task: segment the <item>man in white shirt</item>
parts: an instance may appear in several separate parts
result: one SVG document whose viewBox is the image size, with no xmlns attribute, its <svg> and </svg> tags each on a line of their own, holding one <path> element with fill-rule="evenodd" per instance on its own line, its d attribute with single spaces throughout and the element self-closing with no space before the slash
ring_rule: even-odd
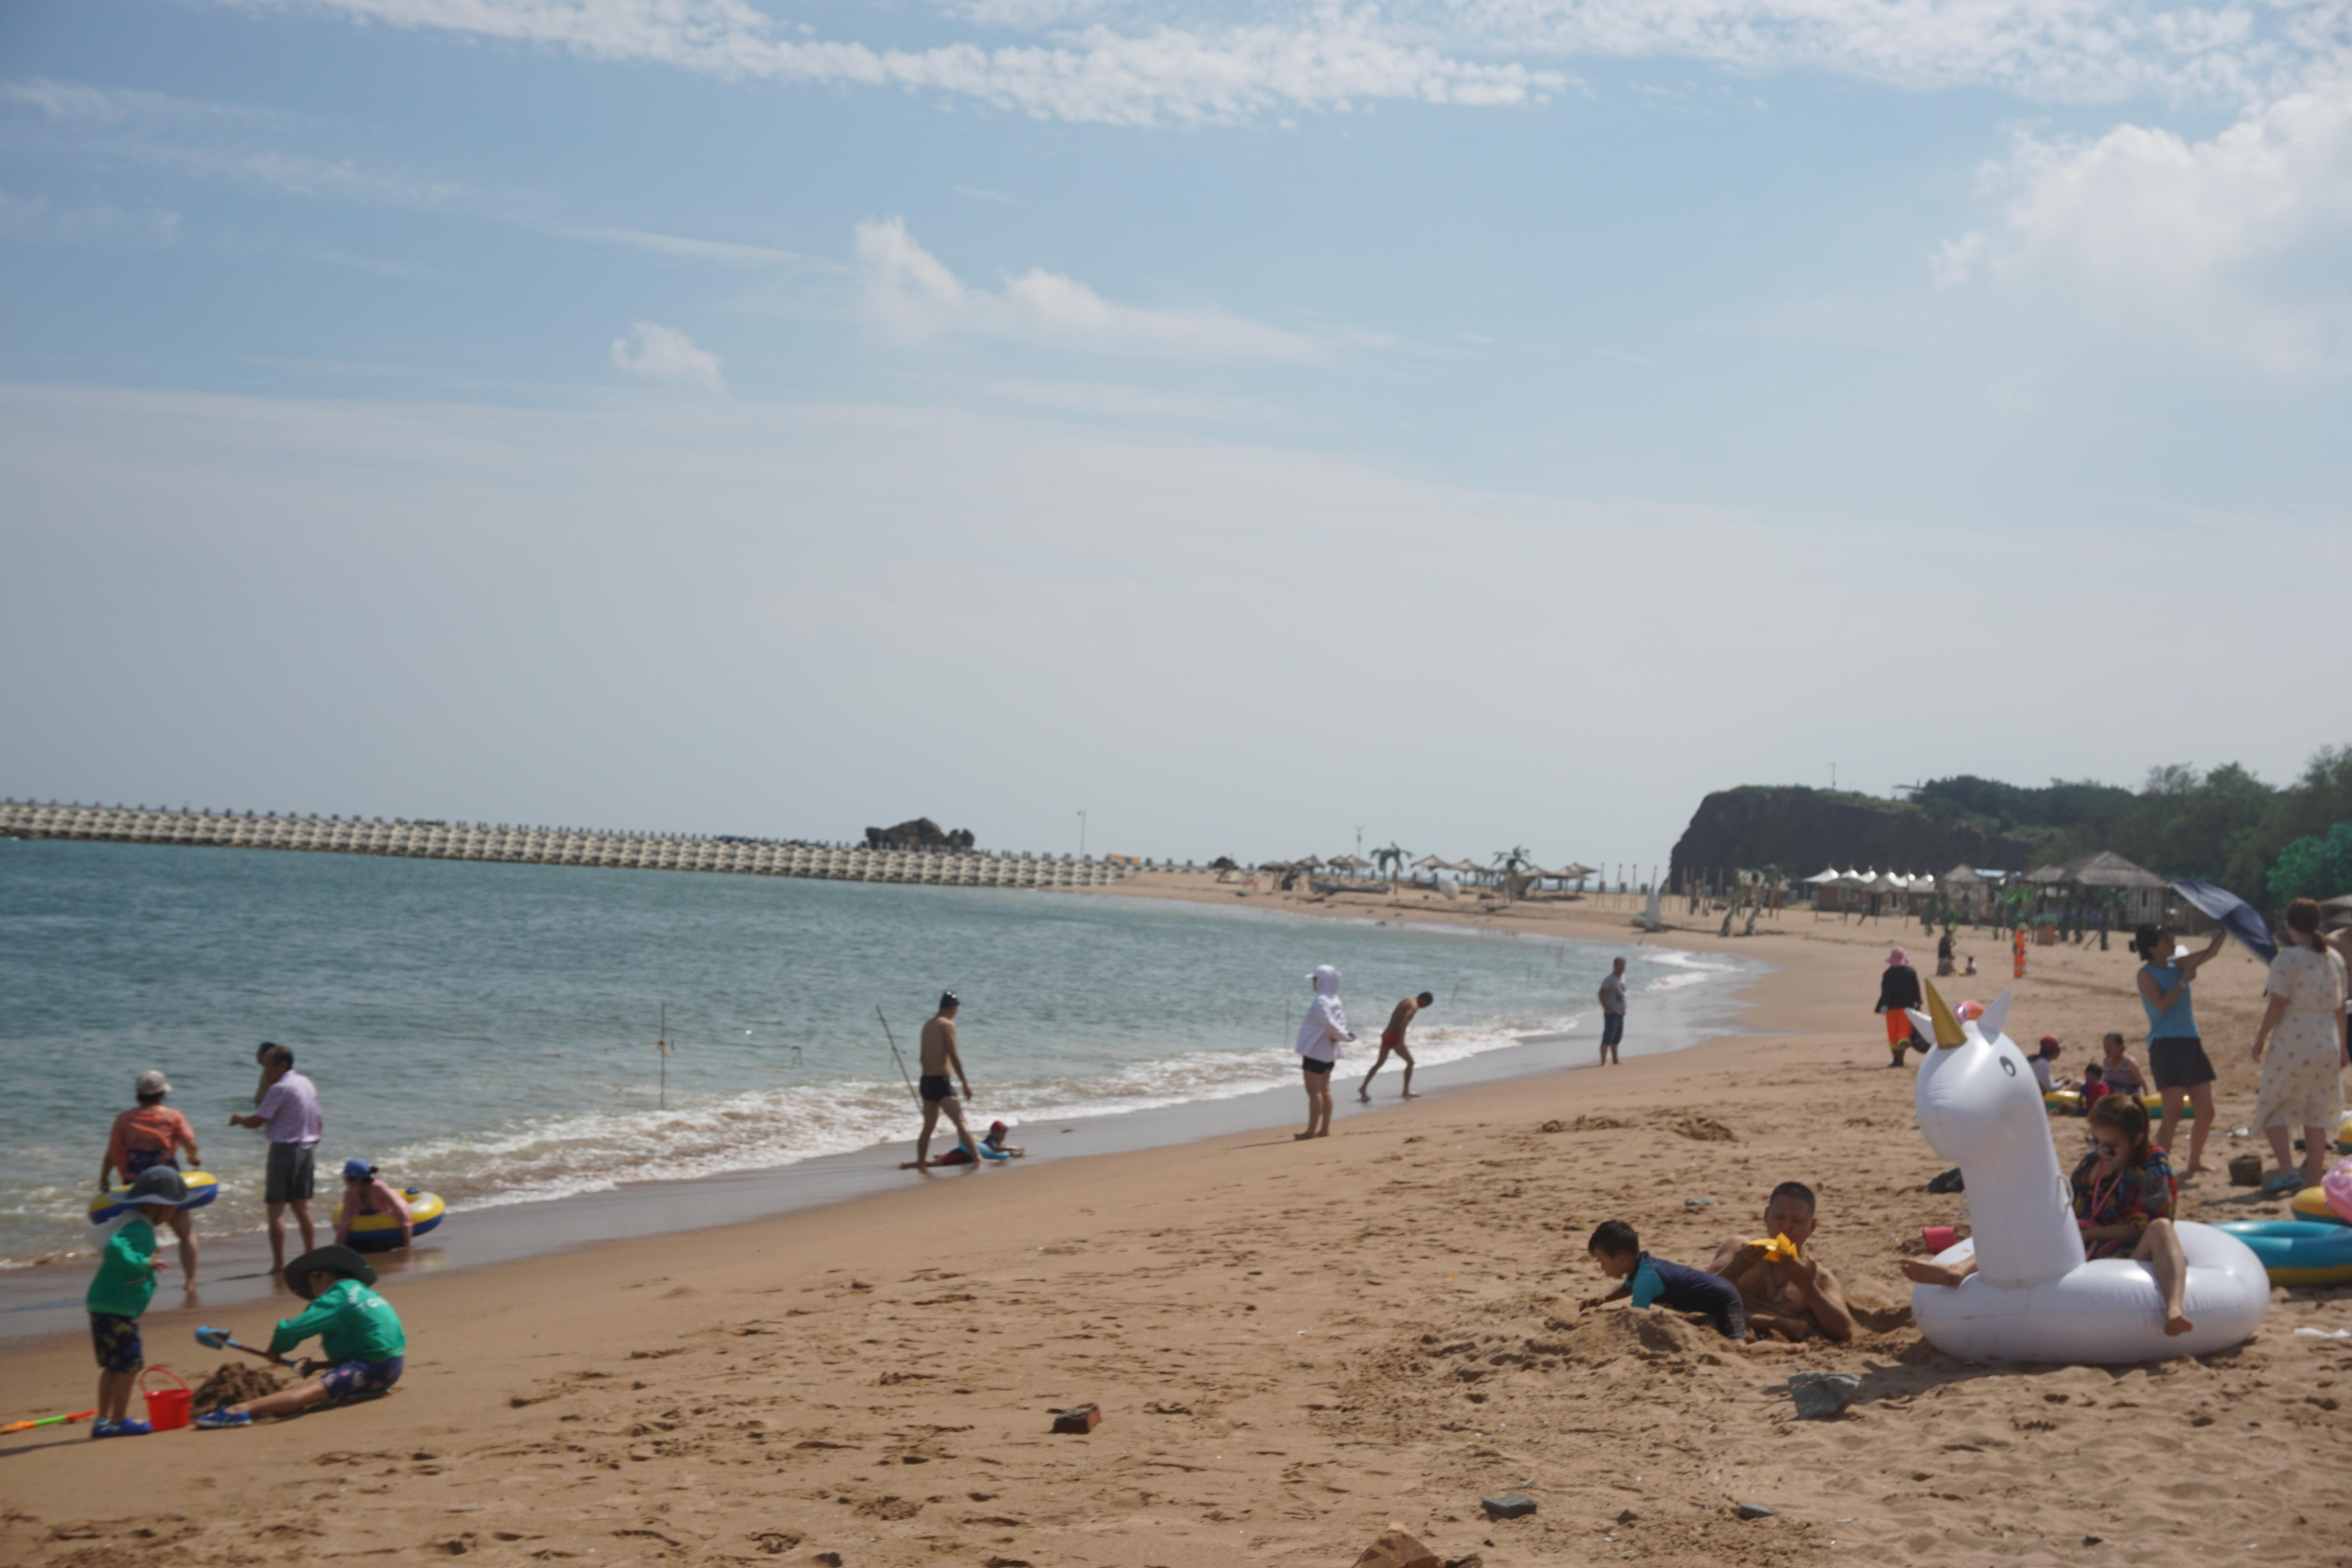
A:
<svg viewBox="0 0 2352 1568">
<path fill-rule="evenodd" d="M 2038 1053 L 2029 1059 L 2029 1065 L 2043 1094 L 2050 1094 L 2065 1086 L 2055 1077 L 2053 1064 L 2062 1048 L 2057 1037 L 2045 1036 L 2040 1038 Z"/>
<path fill-rule="evenodd" d="M 1621 957 L 1614 959 L 1612 973 L 1601 982 L 1597 994 L 1604 1014 L 1604 1026 L 1600 1049 L 1600 1060 L 1602 1065 L 1616 1065 L 1625 1021 L 1626 999 L 1624 978 L 1626 960 Z"/>
</svg>

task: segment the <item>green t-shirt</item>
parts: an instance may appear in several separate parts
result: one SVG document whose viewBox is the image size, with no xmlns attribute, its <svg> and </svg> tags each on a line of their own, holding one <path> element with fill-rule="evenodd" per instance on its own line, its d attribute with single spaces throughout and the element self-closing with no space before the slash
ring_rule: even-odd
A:
<svg viewBox="0 0 2352 1568">
<path fill-rule="evenodd" d="M 135 1318 L 142 1314 L 157 1289 L 153 1260 L 158 1242 L 154 1227 L 143 1215 L 135 1213 L 116 1230 L 102 1250 L 100 1266 L 86 1293 L 85 1303 L 88 1311 Z"/>
<path fill-rule="evenodd" d="M 320 1338 L 323 1358 L 331 1363 L 386 1361 L 404 1354 L 405 1338 L 400 1320 L 388 1301 L 355 1279 L 342 1279 L 320 1293 L 308 1309 L 296 1318 L 279 1321 L 268 1347 L 273 1353 L 281 1354 L 315 1334 Z"/>
</svg>

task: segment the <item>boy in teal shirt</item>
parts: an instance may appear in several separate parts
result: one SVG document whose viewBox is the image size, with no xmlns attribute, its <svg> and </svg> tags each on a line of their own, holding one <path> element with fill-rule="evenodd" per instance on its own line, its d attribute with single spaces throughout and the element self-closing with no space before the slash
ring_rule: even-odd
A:
<svg viewBox="0 0 2352 1568">
<path fill-rule="evenodd" d="M 92 1438 L 150 1435 L 150 1423 L 128 1416 L 129 1401 L 144 1360 L 138 1321 L 156 1290 L 155 1272 L 169 1266 L 156 1252 L 156 1224 L 168 1221 L 173 1213 L 186 1204 L 189 1194 L 181 1173 L 166 1166 L 144 1171 L 119 1198 L 134 1212 L 121 1222 L 102 1249 L 100 1266 L 84 1298 L 100 1375 Z"/>
<path fill-rule="evenodd" d="M 197 1416 L 194 1426 L 213 1429 L 249 1426 L 256 1415 L 282 1415 L 363 1394 L 385 1393 L 404 1371 L 406 1335 L 392 1305 L 371 1289 L 378 1278 L 365 1259 L 348 1247 L 329 1245 L 297 1258 L 285 1270 L 286 1283 L 311 1303 L 301 1314 L 278 1323 L 267 1348 L 283 1364 L 284 1353 L 314 1334 L 320 1337 L 327 1371 L 290 1388 Z"/>
</svg>

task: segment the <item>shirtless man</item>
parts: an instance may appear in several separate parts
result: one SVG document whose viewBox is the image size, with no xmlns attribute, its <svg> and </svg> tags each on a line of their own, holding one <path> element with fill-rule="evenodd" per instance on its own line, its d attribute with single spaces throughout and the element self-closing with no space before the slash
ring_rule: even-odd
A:
<svg viewBox="0 0 2352 1568">
<path fill-rule="evenodd" d="M 1415 1098 L 1410 1085 L 1415 1061 L 1406 1044 L 1406 1030 L 1419 1011 L 1433 1005 L 1433 994 L 1424 991 L 1416 996 L 1401 1000 L 1396 1005 L 1382 1035 L 1378 1057 L 1360 1086 L 1360 1100 L 1370 1101 L 1369 1084 L 1392 1053 L 1405 1065 L 1402 1098 Z"/>
<path fill-rule="evenodd" d="M 1851 1341 L 1857 1328 L 1834 1274 L 1804 1249 L 1817 1226 L 1815 1196 L 1809 1187 L 1791 1180 L 1772 1189 L 1763 1218 L 1767 1237 L 1785 1237 L 1798 1247 L 1801 1257 L 1794 1262 L 1767 1257 L 1765 1247 L 1735 1239 L 1723 1242 L 1708 1269 L 1732 1283 L 1740 1291 L 1748 1325 L 1757 1336 L 1800 1342 L 1818 1333 L 1839 1343 Z"/>
<path fill-rule="evenodd" d="M 957 1047 L 956 1016 L 961 1001 L 954 992 L 943 992 L 936 1014 L 922 1025 L 919 1046 L 919 1091 L 923 1117 L 914 1168 L 922 1169 L 931 1163 L 927 1152 L 942 1109 L 956 1128 L 958 1144 L 969 1152 L 973 1151 L 973 1141 L 965 1122 L 961 1101 L 955 1096 L 950 1072 L 961 1083 L 964 1100 L 973 1097 Z M 977 1161 L 976 1151 L 970 1157 Z"/>
</svg>

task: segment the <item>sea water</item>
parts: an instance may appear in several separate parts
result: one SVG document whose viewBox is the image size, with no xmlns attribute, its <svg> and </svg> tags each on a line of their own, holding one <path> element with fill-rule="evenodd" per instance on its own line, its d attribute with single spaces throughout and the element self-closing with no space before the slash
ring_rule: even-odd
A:
<svg viewBox="0 0 2352 1568">
<path fill-rule="evenodd" d="M 202 1222 L 208 1236 L 258 1226 L 263 1134 L 227 1124 L 254 1103 L 259 1041 L 287 1045 L 319 1087 L 325 1125 L 318 1153 L 322 1220 L 342 1161 L 363 1156 L 396 1184 L 439 1192 L 455 1212 L 527 1203 L 644 1182 L 767 1169 L 913 1137 L 919 1121 L 908 1085 L 919 1027 L 943 989 L 956 990 L 975 1122 L 1064 1122 L 1296 1085 L 1293 1043 L 1315 964 L 1337 964 L 1358 1045 L 1340 1072 L 1360 1072 L 1397 998 L 1429 989 L 1438 1000 L 1412 1035 L 1425 1068 L 1596 1025 L 1598 981 L 1622 951 L 1633 998 L 1722 978 L 1743 965 L 1669 952 L 1448 930 L 1131 898 L 174 847 L 0 841 L 0 1268 L 87 1250 L 87 1220 L 112 1115 L 131 1105 L 137 1073 L 162 1068 L 225 1191 Z"/>
</svg>

